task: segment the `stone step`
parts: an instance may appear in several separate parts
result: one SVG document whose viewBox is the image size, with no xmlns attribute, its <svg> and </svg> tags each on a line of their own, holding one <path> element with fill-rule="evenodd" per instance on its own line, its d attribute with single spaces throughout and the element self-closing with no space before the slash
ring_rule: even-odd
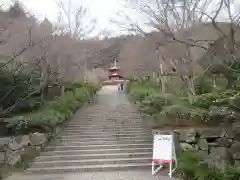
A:
<svg viewBox="0 0 240 180">
<path fill-rule="evenodd" d="M 103 149 L 112 149 L 117 148 L 115 149 L 122 148 L 140 148 L 142 147 L 147 148 L 145 147 L 150 148 L 152 147 L 152 143 L 141 143 L 143 144 L 137 143 L 133 143 L 129 144 L 108 144 L 90 145 L 86 146 L 74 145 L 59 145 L 59 144 L 55 146 L 49 146 L 45 148 L 45 151 L 54 150 L 89 150 L 94 149 L 98 150 Z"/>
<path fill-rule="evenodd" d="M 152 157 L 152 152 L 148 151 L 150 152 L 134 152 L 120 153 L 108 154 L 104 154 L 97 152 L 96 153 L 98 154 L 70 154 L 70 153 L 63 155 L 57 155 L 47 156 L 41 155 L 41 156 L 36 158 L 37 163 L 38 162 L 47 161 L 55 161 L 62 160 L 60 161 L 72 160 L 76 160 L 93 159 L 105 159 L 110 158 L 108 159 L 119 158 L 124 158 L 141 157 Z"/>
<path fill-rule="evenodd" d="M 32 167 L 35 168 L 49 167 L 56 166 L 54 167 L 69 166 L 77 166 L 96 165 L 102 165 L 115 164 L 119 164 L 138 163 L 147 163 L 151 162 L 151 158 L 153 158 L 149 155 L 148 157 L 144 157 L 126 158 L 119 158 L 107 159 L 109 158 L 103 159 L 97 159 L 71 160 L 66 160 L 46 161 L 37 161 L 33 163 Z"/>
<path fill-rule="evenodd" d="M 72 155 L 77 155 L 81 154 L 86 155 L 94 154 L 98 154 L 100 153 L 104 155 L 109 154 L 113 154 L 130 153 L 136 153 L 147 152 L 152 153 L 152 147 L 148 146 L 150 147 L 141 147 L 131 148 L 125 147 L 121 148 L 109 149 L 89 149 L 77 150 L 79 149 L 74 150 L 70 149 L 66 150 L 54 150 L 42 152 L 40 157 L 37 158 L 39 158 L 42 156 L 48 156 L 46 157 L 52 156 L 56 156 Z"/>
<path fill-rule="evenodd" d="M 139 125 L 123 124 L 118 124 L 114 125 L 116 124 L 111 125 L 107 124 L 103 124 L 99 125 L 90 125 L 74 126 L 68 126 L 63 129 L 89 129 L 104 128 L 145 128 L 147 127 L 143 124 Z"/>
<path fill-rule="evenodd" d="M 127 127 L 108 127 L 98 126 L 100 127 L 90 128 L 81 128 L 83 127 L 79 128 L 64 128 L 63 131 L 77 131 L 81 132 L 86 131 L 92 131 L 90 132 L 94 131 L 96 132 L 107 131 L 121 131 L 125 132 L 130 131 L 137 131 L 142 132 L 140 131 L 146 130 L 146 127 L 129 127 L 131 126 Z"/>
<path fill-rule="evenodd" d="M 125 139 L 117 140 L 119 139 L 108 141 L 101 140 L 89 141 L 82 141 L 66 140 L 57 140 L 60 142 L 57 144 L 61 145 L 66 146 L 78 146 L 76 145 L 80 146 L 97 145 L 103 145 L 120 144 L 126 144 L 143 143 L 148 143 L 152 141 L 152 139 L 148 138 L 150 139 L 135 139 L 137 140 L 129 139 Z"/>
<path fill-rule="evenodd" d="M 83 134 L 75 134 L 69 135 L 65 133 L 63 133 L 60 135 L 59 136 L 64 139 L 67 138 L 73 138 L 71 139 L 78 138 L 99 138 L 114 137 L 118 136 L 123 137 L 143 137 L 147 136 L 148 137 L 152 137 L 152 134 L 150 133 L 141 133 L 125 134 L 119 134 L 115 133 L 114 135 L 114 133 L 106 134 L 91 134 L 87 135 Z"/>
<path fill-rule="evenodd" d="M 34 173 L 34 174 L 38 173 L 42 174 L 43 173 L 56 173 L 75 172 L 90 172 L 109 171 L 123 171 L 128 170 L 126 171 L 137 169 L 147 169 L 151 170 L 151 163 L 129 163 L 127 164 L 117 164 L 101 165 L 75 166 L 67 166 L 57 167 L 53 166 L 51 167 L 33 168 L 29 168 L 26 172 L 26 174 L 30 174 Z"/>
<path fill-rule="evenodd" d="M 63 137 L 65 136 L 58 137 L 58 140 L 62 141 L 75 142 L 87 142 L 91 141 L 89 142 L 102 141 L 119 141 L 132 140 L 136 141 L 134 140 L 152 140 L 152 137 L 150 136 L 131 136 L 133 137 L 129 136 L 117 136 L 117 134 L 114 138 L 114 136 L 110 137 L 104 136 L 106 137 L 95 137 L 83 138 L 83 137 L 81 138 L 77 137 L 79 138 L 69 137 Z"/>
<path fill-rule="evenodd" d="M 64 132 L 70 133 L 69 132 L 82 134 L 86 133 L 84 134 L 95 133 L 121 133 L 125 134 L 126 133 L 132 133 L 139 132 L 137 133 L 150 132 L 145 129 L 130 129 L 132 128 L 124 129 L 116 129 L 112 128 L 104 129 L 98 128 L 100 129 L 90 129 L 86 130 L 82 129 L 64 129 L 63 133 Z"/>
<path fill-rule="evenodd" d="M 108 129 L 110 130 L 104 130 L 106 131 L 100 130 L 84 130 L 86 131 L 82 130 L 81 131 L 79 130 L 67 130 L 69 131 L 65 130 L 61 133 L 64 134 L 66 134 L 71 135 L 69 134 L 81 135 L 79 134 L 84 135 L 101 135 L 106 134 L 106 135 L 115 133 L 122 134 L 126 134 L 143 133 L 150 133 L 152 132 L 148 130 L 136 131 L 130 129 L 128 130 L 119 130 L 119 131 Z"/>
<path fill-rule="evenodd" d="M 95 123 L 100 124 L 104 122 L 114 123 L 117 122 L 115 123 L 121 122 L 130 123 L 128 122 L 133 123 L 143 123 L 145 122 L 141 119 L 135 119 L 127 117 L 126 119 L 126 117 L 122 117 L 118 118 L 119 117 L 115 117 L 112 119 L 108 119 L 105 115 L 105 118 L 103 115 L 102 117 L 98 117 L 90 118 L 83 117 L 78 119 L 75 119 L 75 121 L 72 121 L 67 124 L 70 125 L 80 124 L 89 123 Z M 101 120 L 99 119 L 101 118 Z"/>
<path fill-rule="evenodd" d="M 104 122 L 109 122 L 113 123 L 118 122 L 131 122 L 136 123 L 134 122 L 140 123 L 145 122 L 141 119 L 135 119 L 127 117 L 123 117 L 123 116 L 119 118 L 117 117 L 112 118 L 114 119 L 108 119 L 107 115 L 105 116 L 89 118 L 84 117 L 76 119 L 74 120 L 76 121 L 72 121 L 67 124 L 70 125 L 71 125 L 87 123 L 98 123 L 100 124 Z"/>
<path fill-rule="evenodd" d="M 83 131 L 95 129 L 93 130 L 113 130 L 117 129 L 122 130 L 140 130 L 140 131 L 145 129 L 147 127 L 141 126 L 143 127 L 138 127 L 124 126 L 114 127 L 116 126 L 109 127 L 111 126 L 106 127 L 108 126 L 100 126 L 92 127 L 88 126 L 90 127 L 67 127 L 63 129 L 66 130 L 83 130 Z"/>
<path fill-rule="evenodd" d="M 100 115 L 103 117 L 107 117 L 104 119 L 111 120 L 127 118 L 131 120 L 132 119 L 141 119 L 141 116 L 140 116 L 134 112 L 133 113 L 129 113 L 127 110 L 127 109 L 122 112 L 120 111 L 116 112 L 115 110 L 114 114 L 110 111 L 109 113 L 109 108 L 105 108 L 107 109 L 102 109 L 98 111 L 94 110 L 94 112 L 90 111 L 87 111 L 79 113 L 77 117 L 78 117 L 79 120 L 83 120 L 83 119 L 85 120 L 93 118 L 97 119 L 99 118 L 99 114 L 98 113 L 95 117 L 95 113 L 97 112 L 102 114 Z M 106 111 L 106 113 L 103 113 L 103 111 Z M 70 123 L 74 123 L 72 120 Z M 127 113 L 127 117 L 125 116 Z"/>
<path fill-rule="evenodd" d="M 83 118 L 82 120 L 77 120 L 73 122 L 75 123 L 68 123 L 69 126 L 83 125 L 83 124 L 87 125 L 92 124 L 92 125 L 96 124 L 97 125 L 106 123 L 117 124 L 123 124 L 121 123 L 128 124 L 144 124 L 145 122 L 139 119 L 140 120 L 130 120 L 129 118 L 125 118 L 124 120 L 124 118 L 120 119 L 109 120 L 104 117 L 97 117 L 99 118 L 87 119 Z M 102 120 L 98 120 L 101 118 L 102 118 Z"/>
</svg>

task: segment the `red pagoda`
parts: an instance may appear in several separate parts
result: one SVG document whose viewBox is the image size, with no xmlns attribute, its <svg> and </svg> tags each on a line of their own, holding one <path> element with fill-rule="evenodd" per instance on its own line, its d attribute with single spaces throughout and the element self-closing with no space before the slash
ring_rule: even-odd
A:
<svg viewBox="0 0 240 180">
<path fill-rule="evenodd" d="M 121 82 L 123 78 L 120 74 L 120 67 L 117 66 L 117 61 L 115 60 L 114 64 L 110 69 L 109 67 L 108 74 L 108 80 L 103 82 L 105 83 L 103 84 L 108 85 L 117 85 Z"/>
</svg>

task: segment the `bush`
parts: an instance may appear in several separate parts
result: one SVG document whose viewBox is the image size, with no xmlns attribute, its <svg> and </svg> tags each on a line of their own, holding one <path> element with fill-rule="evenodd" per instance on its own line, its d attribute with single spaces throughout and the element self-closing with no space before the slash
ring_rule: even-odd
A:
<svg viewBox="0 0 240 180">
<path fill-rule="evenodd" d="M 88 101 L 91 97 L 90 94 L 92 94 L 97 90 L 96 86 L 88 84 L 88 85 L 75 89 L 74 92 L 70 91 L 65 92 L 65 94 L 59 97 L 56 97 L 53 101 L 45 103 L 41 108 L 36 111 L 29 113 L 12 117 L 5 120 L 7 127 L 11 133 L 11 131 L 20 133 L 24 133 L 40 131 L 47 132 L 54 132 L 55 128 L 65 122 L 78 108 L 82 106 L 84 102 Z"/>
<path fill-rule="evenodd" d="M 174 105 L 164 107 L 163 111 L 160 113 L 171 119 L 188 119 L 188 113 L 189 113 L 188 109 L 189 111 L 188 107 L 176 104 Z"/>
<path fill-rule="evenodd" d="M 164 107 L 163 112 L 162 110 L 161 114 L 169 119 L 175 120 L 174 119 L 183 121 L 190 120 L 199 121 L 203 121 L 205 118 L 206 114 L 206 110 L 200 108 L 196 108 L 184 105 L 178 104 L 173 105 Z"/>
<path fill-rule="evenodd" d="M 237 95 L 231 98 L 230 99 L 230 107 L 238 112 L 240 112 L 240 95 Z"/>
<path fill-rule="evenodd" d="M 53 110 L 63 114 L 67 116 L 71 111 L 73 111 L 78 108 L 78 102 L 75 97 L 73 93 L 74 92 L 69 91 L 67 92 L 63 95 L 59 97 L 55 98 L 57 99 L 47 104 L 47 109 L 53 109 Z"/>
<path fill-rule="evenodd" d="M 5 121 L 9 124 L 6 126 L 10 131 L 11 132 L 12 131 L 19 134 L 24 134 L 28 132 L 34 131 L 36 130 L 42 132 L 54 132 L 55 126 L 61 124 L 65 121 L 66 117 L 62 114 L 58 112 L 53 110 L 41 109 L 41 110 L 23 115 L 21 116 L 16 116 L 8 119 Z"/>
<path fill-rule="evenodd" d="M 133 82 L 129 81 L 127 84 L 127 90 L 126 90 L 129 95 L 130 95 L 130 100 L 135 101 L 133 102 L 143 101 L 146 97 L 150 96 L 155 93 L 156 93 L 156 90 L 152 87 L 148 85 L 143 84 L 145 85 L 140 84 L 137 82 Z"/>
<path fill-rule="evenodd" d="M 0 83 L 1 81 L 0 88 L 0 97 L 1 103 L 0 108 L 2 108 L 4 109 L 9 107 L 13 105 L 18 100 L 23 97 L 24 97 L 29 94 L 29 93 L 34 86 L 34 83 L 31 81 L 35 80 L 29 76 L 31 75 L 26 75 L 22 73 L 15 74 L 15 73 L 8 70 L 4 70 L 3 68 L 0 68 Z M 20 107 L 25 107 L 29 109 L 30 107 L 26 102 L 25 104 Z"/>
<path fill-rule="evenodd" d="M 196 96 L 194 103 L 194 105 L 198 107 L 207 109 L 211 107 L 209 106 L 228 106 L 230 102 L 229 100 L 233 97 L 238 93 L 237 91 L 233 90 L 229 90 L 221 92 L 216 92 L 208 93 Z"/>
<path fill-rule="evenodd" d="M 142 103 L 140 107 L 140 111 L 141 110 L 146 113 L 150 115 L 152 115 L 160 112 L 164 106 L 169 105 L 171 105 L 175 96 L 171 94 L 167 94 L 168 93 L 164 94 L 152 94 L 151 96 L 147 96 Z"/>
<path fill-rule="evenodd" d="M 239 180 L 240 176 L 240 169 L 236 167 L 229 167 L 225 169 L 219 169 L 216 167 L 210 167 L 208 164 L 204 163 L 204 157 L 200 156 L 197 152 L 191 152 L 187 151 L 189 152 L 184 152 L 181 154 L 180 161 L 180 179 L 185 180 Z"/>
<path fill-rule="evenodd" d="M 211 92 L 213 87 L 212 86 L 212 79 L 209 77 L 205 75 L 201 76 L 199 76 L 199 77 L 195 79 L 194 83 L 196 92 L 198 95 L 207 93 Z"/>
<path fill-rule="evenodd" d="M 76 82 L 75 83 L 69 84 L 66 85 L 65 90 L 66 91 L 73 91 L 78 88 L 80 88 L 84 86 L 84 83 Z"/>
<path fill-rule="evenodd" d="M 218 94 L 212 93 L 206 93 L 208 94 L 204 94 L 196 96 L 196 97 L 193 104 L 198 107 L 207 109 L 214 104 L 216 100 L 220 98 Z"/>
<path fill-rule="evenodd" d="M 97 85 L 89 83 L 85 83 L 84 86 L 86 88 L 87 88 L 89 93 L 93 95 L 94 94 L 100 89 L 100 85 Z"/>
<path fill-rule="evenodd" d="M 134 102 L 140 101 L 140 102 L 144 100 L 147 96 L 150 96 L 152 92 L 151 91 L 147 91 L 144 89 L 137 89 L 133 91 L 130 93 L 131 100 L 136 101 Z"/>
<path fill-rule="evenodd" d="M 238 119 L 239 118 L 239 114 L 238 114 L 232 110 L 228 107 L 222 107 L 212 106 L 210 107 L 205 120 L 206 120 L 207 123 L 215 125 L 219 125 L 219 124 L 224 122 L 227 123 L 231 123 Z"/>
</svg>

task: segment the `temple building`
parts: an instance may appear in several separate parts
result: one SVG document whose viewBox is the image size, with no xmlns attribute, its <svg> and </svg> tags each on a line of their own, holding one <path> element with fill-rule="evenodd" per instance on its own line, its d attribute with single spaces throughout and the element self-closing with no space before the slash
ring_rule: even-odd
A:
<svg viewBox="0 0 240 180">
<path fill-rule="evenodd" d="M 109 80 L 116 81 L 114 80 L 119 80 L 123 77 L 120 75 L 120 67 L 117 66 L 117 62 L 115 60 L 114 66 L 110 68 L 109 69 Z"/>
<path fill-rule="evenodd" d="M 121 67 L 117 66 L 117 62 L 116 59 L 113 66 L 109 68 L 108 73 L 108 80 L 103 83 L 106 85 L 117 85 L 122 81 L 123 77 L 122 77 L 120 72 L 120 68 Z"/>
</svg>

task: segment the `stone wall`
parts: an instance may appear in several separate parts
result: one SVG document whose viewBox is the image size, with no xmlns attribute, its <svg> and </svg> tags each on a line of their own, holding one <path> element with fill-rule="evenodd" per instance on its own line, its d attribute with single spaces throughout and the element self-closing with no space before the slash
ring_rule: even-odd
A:
<svg viewBox="0 0 240 180">
<path fill-rule="evenodd" d="M 30 153 L 28 152 L 29 148 L 33 149 L 37 152 L 40 153 L 43 148 L 47 145 L 49 141 L 52 136 L 49 134 L 40 133 L 36 132 L 37 133 L 32 133 L 28 135 L 17 136 L 15 137 L 10 137 L 0 138 L 0 163 L 2 163 L 13 166 L 17 164 L 22 162 L 23 158 L 24 155 Z"/>
<path fill-rule="evenodd" d="M 191 129 L 186 132 L 174 131 L 174 138 L 176 149 L 178 148 L 179 151 L 194 151 L 203 157 L 202 161 L 212 166 L 216 166 L 220 168 L 223 168 L 230 165 L 235 165 L 240 166 L 240 125 L 229 131 L 222 131 L 222 133 L 217 133 L 209 134 L 211 133 L 206 134 L 202 132 L 200 132 L 195 129 Z"/>
</svg>

